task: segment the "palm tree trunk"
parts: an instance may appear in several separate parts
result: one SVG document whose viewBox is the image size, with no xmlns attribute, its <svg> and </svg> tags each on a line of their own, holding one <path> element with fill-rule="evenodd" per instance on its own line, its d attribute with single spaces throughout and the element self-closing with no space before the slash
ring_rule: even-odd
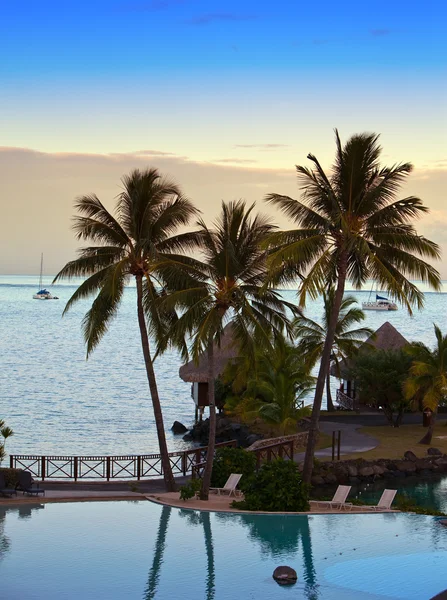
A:
<svg viewBox="0 0 447 600">
<path fill-rule="evenodd" d="M 335 409 L 332 399 L 331 391 L 330 386 L 330 375 L 329 371 L 328 371 L 326 379 L 326 386 L 327 406 L 327 411 L 334 411 Z"/>
<path fill-rule="evenodd" d="M 153 407 L 160 452 L 164 480 L 167 492 L 176 491 L 176 486 L 171 467 L 167 446 L 163 419 L 161 407 L 153 364 L 150 353 L 149 341 L 143 306 L 142 276 L 136 276 L 138 318 L 143 352 L 147 376 Z"/>
<path fill-rule="evenodd" d="M 319 420 L 323 393 L 328 372 L 337 323 L 343 296 L 346 278 L 347 268 L 347 259 L 346 255 L 341 255 L 338 271 L 338 278 L 336 290 L 325 342 L 323 350 L 317 382 L 312 412 L 309 431 L 303 470 L 303 481 L 307 483 L 311 481 L 315 448 L 318 436 Z"/>
<path fill-rule="evenodd" d="M 430 423 L 427 432 L 419 442 L 418 441 L 419 444 L 430 445 L 432 441 L 436 419 L 437 414 L 438 413 L 434 412 L 432 414 Z"/>
<path fill-rule="evenodd" d="M 211 335 L 208 344 L 207 352 L 208 364 L 208 389 L 209 411 L 209 437 L 205 468 L 202 481 L 201 495 L 200 496 L 202 500 L 208 500 L 213 465 L 215 445 L 216 431 L 215 389 L 214 360 L 214 341 Z"/>
</svg>

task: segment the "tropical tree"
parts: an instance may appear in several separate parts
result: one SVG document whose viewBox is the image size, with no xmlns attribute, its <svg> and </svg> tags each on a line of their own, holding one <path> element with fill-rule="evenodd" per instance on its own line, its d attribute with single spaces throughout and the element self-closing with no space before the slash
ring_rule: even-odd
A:
<svg viewBox="0 0 447 600">
<path fill-rule="evenodd" d="M 366 318 L 363 312 L 358 306 L 355 297 L 350 295 L 343 298 L 340 306 L 340 310 L 336 325 L 334 338 L 331 350 L 331 360 L 338 369 L 341 360 L 346 360 L 353 355 L 367 337 L 373 334 L 373 330 L 366 327 L 351 329 L 353 325 L 360 323 Z M 314 367 L 322 355 L 327 332 L 334 303 L 335 291 L 333 285 L 329 290 L 323 291 L 324 310 L 321 324 L 300 313 L 294 321 L 294 330 L 298 341 L 298 347 L 308 363 L 310 370 Z M 330 364 L 326 376 L 327 411 L 333 411 L 334 407 L 330 389 Z"/>
<path fill-rule="evenodd" d="M 304 408 L 302 399 L 309 393 L 314 383 L 314 378 L 309 375 L 308 367 L 303 359 L 302 353 L 282 335 L 276 335 L 271 348 L 263 352 L 258 352 L 255 368 L 247 382 L 247 388 L 242 397 L 240 408 L 245 415 L 258 416 L 268 423 L 277 426 L 282 434 L 296 431 L 298 420 L 304 416 L 308 416 L 310 412 L 308 408 Z"/>
<path fill-rule="evenodd" d="M 418 342 L 409 346 L 408 351 L 413 358 L 413 363 L 410 369 L 409 376 L 405 384 L 405 394 L 407 398 L 416 401 L 421 401 L 424 409 L 428 408 L 432 411 L 432 415 L 427 432 L 420 441 L 421 444 L 430 444 L 432 440 L 438 407 L 442 403 L 447 400 L 447 335 L 443 335 L 439 327 L 434 325 L 436 340 L 436 347 L 432 350 L 422 343 Z"/>
<path fill-rule="evenodd" d="M 203 260 L 185 257 L 182 270 L 192 274 L 196 283 L 170 294 L 163 302 L 168 311 L 176 306 L 183 313 L 165 337 L 165 341 L 181 345 L 185 336 L 192 340 L 191 353 L 194 360 L 198 361 L 200 354 L 206 350 L 208 363 L 208 389 L 210 430 L 206 466 L 204 471 L 201 496 L 205 501 L 208 497 L 215 444 L 216 413 L 215 408 L 215 374 L 214 345 L 219 347 L 225 325 L 231 323 L 233 338 L 242 355 L 254 355 L 255 347 L 269 344 L 273 333 L 279 334 L 285 327 L 291 333 L 290 324 L 285 314 L 286 308 L 295 313 L 296 308 L 282 299 L 277 291 L 263 288 L 267 277 L 267 251 L 260 246 L 273 231 L 274 227 L 268 219 L 260 215 L 253 215 L 254 204 L 247 208 L 244 201 L 222 203 L 220 216 L 211 230 L 202 219 L 198 223 Z M 185 360 L 188 355 L 183 351 Z"/>
<path fill-rule="evenodd" d="M 162 267 L 168 258 L 175 260 L 176 253 L 193 247 L 196 242 L 193 233 L 177 233 L 180 226 L 186 225 L 198 212 L 176 184 L 161 175 L 155 168 L 142 171 L 135 170 L 122 179 L 123 191 L 117 196 L 116 217 L 111 214 L 95 194 L 79 197 L 74 205 L 78 213 L 75 217 L 73 228 L 78 240 L 87 240 L 92 244 L 79 250 L 79 258 L 67 263 L 53 281 L 75 277 L 87 277 L 68 300 L 64 310 L 64 315 L 77 301 L 96 294 L 96 298 L 84 318 L 82 325 L 87 348 L 87 358 L 101 340 L 118 310 L 126 284 L 132 278 L 136 280 L 137 314 L 146 372 L 152 401 L 165 483 L 169 491 L 176 489 L 168 454 L 162 413 L 149 342 L 149 333 L 157 335 L 172 321 L 173 313 L 161 313 L 156 301 L 163 292 L 164 287 L 169 288 L 170 272 Z"/>
<path fill-rule="evenodd" d="M 6 456 L 5 446 L 6 444 L 6 440 L 13 435 L 14 435 L 14 431 L 10 427 L 6 426 L 5 421 L 0 418 L 0 435 L 2 439 L 0 442 L 0 466 Z"/>
<path fill-rule="evenodd" d="M 330 286 L 335 285 L 335 295 L 319 369 L 303 472 L 305 481 L 310 482 L 323 392 L 330 362 L 336 326 L 347 280 L 359 290 L 368 279 L 375 280 L 391 297 L 404 305 L 411 314 L 413 306 L 420 308 L 423 304 L 423 294 L 409 279 L 422 280 L 437 291 L 440 287 L 440 277 L 435 268 L 423 259 L 439 259 L 440 250 L 437 244 L 417 234 L 412 221 L 428 211 L 420 199 L 412 196 L 396 200 L 399 188 L 412 169 L 412 165 L 407 163 L 384 167 L 380 167 L 381 148 L 378 143 L 378 135 L 366 133 L 353 135 L 343 146 L 336 130 L 336 158 L 330 174 L 326 174 L 316 157 L 309 153 L 308 158 L 313 164 L 312 168 L 296 166 L 302 194 L 301 202 L 278 193 L 268 194 L 266 201 L 278 207 L 289 219 L 295 221 L 297 228 L 275 234 L 269 239 L 274 248 L 270 258 L 271 280 L 276 283 L 298 279 L 300 306 L 305 306 L 308 295 L 314 299 Z"/>
<path fill-rule="evenodd" d="M 398 350 L 384 350 L 372 348 L 369 350 L 360 352 L 353 361 L 352 376 L 356 383 L 356 388 L 361 400 L 383 411 L 388 423 L 393 427 L 399 427 L 402 422 L 404 413 L 411 405 L 404 393 L 404 385 L 412 364 L 412 359 L 406 348 Z"/>
</svg>

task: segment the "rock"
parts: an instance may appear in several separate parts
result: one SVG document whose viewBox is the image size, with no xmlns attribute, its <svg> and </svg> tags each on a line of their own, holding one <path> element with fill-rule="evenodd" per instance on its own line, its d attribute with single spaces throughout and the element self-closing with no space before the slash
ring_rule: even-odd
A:
<svg viewBox="0 0 447 600">
<path fill-rule="evenodd" d="M 416 469 L 421 471 L 430 470 L 433 468 L 433 464 L 431 461 L 423 459 L 419 459 L 415 462 L 416 468 Z"/>
<path fill-rule="evenodd" d="M 358 477 L 350 477 L 349 482 L 349 483 L 353 484 L 357 484 L 362 482 L 361 481 Z"/>
<path fill-rule="evenodd" d="M 431 598 L 431 600 L 447 600 L 447 590 L 444 591 Z"/>
<path fill-rule="evenodd" d="M 263 437 L 258 434 L 249 434 L 246 439 L 248 447 L 249 446 L 250 446 L 254 443 L 262 438 Z"/>
<path fill-rule="evenodd" d="M 317 486 L 324 485 L 325 483 L 324 478 L 318 475 L 316 475 L 311 478 L 311 483 L 313 486 Z"/>
<path fill-rule="evenodd" d="M 238 423 L 232 423 L 231 425 L 231 429 L 235 432 L 237 432 L 241 430 L 241 425 Z"/>
<path fill-rule="evenodd" d="M 347 467 L 348 475 L 351 477 L 357 477 L 358 473 L 358 468 L 353 465 L 347 465 Z"/>
<path fill-rule="evenodd" d="M 447 459 L 443 458 L 440 458 L 436 460 L 435 463 L 439 470 L 443 472 L 447 472 Z"/>
<path fill-rule="evenodd" d="M 374 471 L 372 467 L 364 467 L 360 469 L 359 470 L 359 475 L 363 477 L 368 477 L 373 475 L 374 473 Z"/>
<path fill-rule="evenodd" d="M 179 434 L 184 433 L 189 430 L 179 421 L 174 421 L 174 422 L 171 428 L 171 432 L 172 430 L 175 435 Z"/>
<path fill-rule="evenodd" d="M 427 454 L 431 456 L 441 456 L 442 454 L 442 453 L 439 449 L 432 447 L 427 450 Z"/>
<path fill-rule="evenodd" d="M 338 483 L 338 480 L 336 476 L 332 473 L 329 473 L 324 477 L 325 483 L 329 484 L 333 484 Z"/>
<path fill-rule="evenodd" d="M 188 442 L 193 441 L 193 437 L 191 433 L 190 432 L 183 436 L 183 441 L 187 441 Z"/>
<path fill-rule="evenodd" d="M 416 466 L 414 462 L 408 461 L 401 461 L 396 463 L 397 470 L 406 473 L 415 472 L 416 470 Z"/>
<path fill-rule="evenodd" d="M 290 585 L 296 583 L 297 579 L 297 575 L 296 571 L 292 568 L 288 566 L 278 566 L 274 571 L 272 576 L 278 584 L 283 585 Z"/>
<path fill-rule="evenodd" d="M 404 458 L 407 460 L 414 462 L 415 462 L 419 459 L 418 458 L 412 451 L 406 451 L 404 454 Z"/>
<path fill-rule="evenodd" d="M 442 519 L 438 520 L 438 522 L 439 524 L 447 527 L 447 519 Z"/>
<path fill-rule="evenodd" d="M 380 476 L 385 472 L 385 469 L 382 467 L 377 465 L 373 465 L 372 469 L 373 469 L 375 475 Z"/>
</svg>

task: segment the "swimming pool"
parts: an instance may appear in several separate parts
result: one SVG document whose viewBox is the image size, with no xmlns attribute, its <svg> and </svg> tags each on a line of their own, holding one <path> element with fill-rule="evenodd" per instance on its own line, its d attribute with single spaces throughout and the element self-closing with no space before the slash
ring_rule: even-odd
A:
<svg viewBox="0 0 447 600">
<path fill-rule="evenodd" d="M 0 597 L 5 600 L 134 600 L 217 600 L 302 598 L 308 600 L 361 600 L 386 599 L 426 600 L 447 587 L 447 530 L 430 517 L 393 514 L 289 516 L 285 515 L 246 515 L 200 512 L 163 507 L 145 502 L 103 502 L 0 506 Z M 271 577 L 274 567 L 283 564 L 291 565 L 298 573 L 297 585 L 287 588 L 278 586 Z"/>
</svg>

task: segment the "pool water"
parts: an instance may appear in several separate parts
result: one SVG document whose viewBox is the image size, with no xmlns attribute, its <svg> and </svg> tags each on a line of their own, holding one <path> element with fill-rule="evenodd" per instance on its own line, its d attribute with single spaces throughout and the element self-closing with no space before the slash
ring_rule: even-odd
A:
<svg viewBox="0 0 447 600">
<path fill-rule="evenodd" d="M 267 600 L 301 598 L 308 600 L 363 600 L 384 599 L 427 600 L 447 587 L 447 529 L 431 517 L 401 514 L 333 515 L 293 516 L 283 515 L 242 515 L 173 509 L 143 502 L 109 502 L 0 506 L 0 597 L 5 600 L 134 600 L 227 600 L 246 599 Z M 271 577 L 274 567 L 285 564 L 294 567 L 299 575 L 297 585 L 285 588 L 278 586 Z"/>
</svg>

